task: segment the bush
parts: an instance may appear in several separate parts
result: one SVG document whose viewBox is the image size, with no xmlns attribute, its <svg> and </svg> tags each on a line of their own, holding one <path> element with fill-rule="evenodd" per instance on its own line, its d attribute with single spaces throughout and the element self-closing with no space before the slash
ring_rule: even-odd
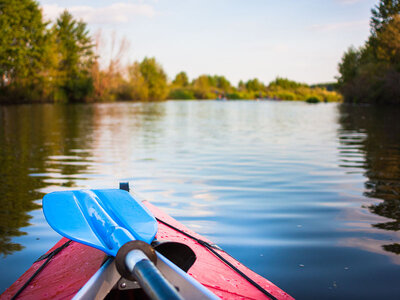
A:
<svg viewBox="0 0 400 300">
<path fill-rule="evenodd" d="M 281 91 L 276 94 L 276 96 L 277 98 L 283 100 L 296 100 L 297 97 L 296 96 L 294 93 L 285 91 Z"/>
<path fill-rule="evenodd" d="M 310 97 L 305 101 L 308 103 L 318 103 L 321 101 L 316 97 Z"/>
<path fill-rule="evenodd" d="M 184 99 L 195 99 L 194 92 L 188 89 L 183 89 L 183 88 L 181 89 L 175 89 L 170 92 L 168 96 L 169 99 L 183 100 Z"/>
<path fill-rule="evenodd" d="M 236 92 L 231 92 L 233 93 L 229 93 L 226 95 L 228 99 L 237 100 L 242 99 L 240 93 Z"/>
</svg>

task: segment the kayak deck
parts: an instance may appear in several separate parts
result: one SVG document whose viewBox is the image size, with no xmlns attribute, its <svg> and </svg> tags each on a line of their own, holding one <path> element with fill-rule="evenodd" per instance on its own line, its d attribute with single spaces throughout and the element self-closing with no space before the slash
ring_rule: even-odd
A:
<svg viewBox="0 0 400 300">
<path fill-rule="evenodd" d="M 147 201 L 143 201 L 158 220 L 158 231 L 156 236 L 157 240 L 165 240 L 183 243 L 190 247 L 195 253 L 197 258 L 188 273 L 221 299 L 269 299 L 269 297 L 258 289 L 197 241 L 168 226 L 164 222 L 198 239 L 212 244 L 212 242 L 190 230 L 174 219 Z M 71 299 L 101 266 L 106 256 L 103 252 L 94 248 L 72 241 L 69 245 L 56 254 L 43 269 L 26 287 L 19 296 L 20 299 Z M 217 253 L 267 291 L 278 299 L 292 299 L 292 297 L 269 281 L 246 267 L 223 251 L 214 249 Z M 16 282 L 15 282 L 1 295 L 0 299 L 10 299 L 46 261 L 46 259 L 34 263 Z M 66 243 L 69 239 L 63 238 L 46 253 L 50 253 Z"/>
</svg>

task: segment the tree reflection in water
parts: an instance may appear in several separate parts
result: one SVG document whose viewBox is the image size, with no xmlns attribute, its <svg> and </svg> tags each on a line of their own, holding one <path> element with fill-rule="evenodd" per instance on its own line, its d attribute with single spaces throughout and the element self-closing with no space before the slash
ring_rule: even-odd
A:
<svg viewBox="0 0 400 300">
<path fill-rule="evenodd" d="M 132 133 L 143 128 L 147 131 L 162 131 L 156 125 L 155 121 L 163 117 L 165 113 L 162 107 L 156 103 L 147 105 L 110 103 L 87 105 L 83 104 L 65 105 L 42 104 L 38 105 L 0 106 L 0 254 L 5 256 L 15 251 L 22 250 L 23 246 L 12 241 L 14 237 L 26 235 L 22 228 L 30 225 L 31 216 L 29 212 L 40 207 L 39 202 L 45 193 L 60 189 L 85 187 L 88 181 L 105 172 L 102 165 L 114 160 L 114 144 L 109 144 L 111 135 L 118 138 L 118 153 L 122 153 L 124 157 L 132 153 L 131 147 L 135 147 L 135 137 Z M 151 136 L 145 136 L 143 143 L 148 144 L 154 143 Z"/>
<path fill-rule="evenodd" d="M 68 187 L 75 185 L 70 175 L 81 173 L 88 167 L 84 164 L 69 163 L 67 158 L 56 164 L 52 163 L 48 158 L 54 155 L 78 155 L 72 152 L 75 149 L 87 149 L 87 137 L 91 130 L 91 126 L 86 126 L 82 123 L 92 124 L 93 110 L 90 106 L 77 105 L 69 107 L 62 105 L 23 105 L 21 106 L 0 106 L 0 193 L 0 253 L 4 256 L 20 250 L 24 247 L 12 241 L 13 237 L 21 236 L 27 234 L 20 228 L 29 226 L 31 217 L 28 212 L 40 208 L 39 201 L 44 194 L 39 190 L 52 184 Z M 80 159 L 84 159 L 85 153 L 79 153 Z M 55 180 L 51 174 L 59 174 Z"/>
<path fill-rule="evenodd" d="M 369 206 L 369 210 L 373 213 L 391 219 L 390 221 L 381 223 L 373 224 L 373 227 L 385 230 L 396 231 L 400 230 L 400 112 L 400 108 L 393 106 L 385 107 L 343 105 L 339 105 L 340 118 L 339 120 L 341 127 L 339 135 L 341 145 L 340 152 L 342 163 L 342 167 L 361 167 L 365 175 L 368 179 L 365 184 L 365 194 L 367 197 L 384 200 L 382 202 Z M 394 243 L 382 246 L 384 250 L 398 254 L 400 254 L 400 244 Z"/>
</svg>

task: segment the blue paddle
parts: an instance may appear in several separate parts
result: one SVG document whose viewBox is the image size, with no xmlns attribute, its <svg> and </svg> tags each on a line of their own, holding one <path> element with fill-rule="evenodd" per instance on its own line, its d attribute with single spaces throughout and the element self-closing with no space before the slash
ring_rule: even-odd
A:
<svg viewBox="0 0 400 300">
<path fill-rule="evenodd" d="M 178 292 L 161 274 L 148 257 L 154 261 L 156 257 L 154 250 L 149 245 L 153 240 L 157 231 L 157 221 L 148 209 L 135 199 L 126 191 L 114 189 L 105 189 L 101 190 L 87 190 L 56 192 L 50 193 L 43 198 L 43 211 L 49 225 L 58 233 L 70 239 L 96 248 L 112 256 L 117 256 L 116 265 L 122 276 L 135 278 L 151 299 L 182 299 Z"/>
</svg>

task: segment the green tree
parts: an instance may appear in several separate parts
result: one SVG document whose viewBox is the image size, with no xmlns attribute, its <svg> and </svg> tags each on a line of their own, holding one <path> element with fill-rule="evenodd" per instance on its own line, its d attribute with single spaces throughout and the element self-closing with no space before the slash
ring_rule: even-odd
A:
<svg viewBox="0 0 400 300">
<path fill-rule="evenodd" d="M 129 78 L 128 83 L 126 87 L 127 92 L 126 92 L 131 100 L 148 100 L 149 98 L 149 89 L 145 79 L 141 72 L 140 67 L 140 63 L 136 62 L 135 62 L 130 66 L 128 68 L 128 74 Z"/>
<path fill-rule="evenodd" d="M 69 12 L 65 10 L 57 20 L 53 30 L 58 53 L 60 58 L 58 64 L 59 87 L 62 92 L 60 99 L 74 102 L 85 100 L 93 90 L 93 83 L 90 74 L 90 70 L 95 58 L 93 51 L 93 43 L 88 31 L 84 22 L 75 20 Z"/>
<path fill-rule="evenodd" d="M 358 68 L 359 68 L 361 56 L 361 51 L 354 48 L 355 47 L 350 47 L 344 54 L 338 68 L 341 75 L 338 79 L 339 83 L 340 84 L 344 84 L 345 82 L 349 82 L 355 78 L 356 77 Z"/>
<path fill-rule="evenodd" d="M 40 83 L 46 57 L 45 53 L 47 40 L 46 24 L 42 20 L 42 15 L 37 2 L 32 0 L 0 0 L 0 86 L 3 96 L 8 97 L 11 95 L 13 99 L 22 100 L 31 100 L 28 98 L 40 99 L 41 95 Z"/>
<path fill-rule="evenodd" d="M 195 97 L 192 86 L 190 85 L 188 77 L 186 73 L 182 71 L 176 75 L 174 80 L 172 82 L 171 88 L 168 97 L 170 99 L 194 99 Z"/>
<path fill-rule="evenodd" d="M 195 96 L 193 91 L 189 88 L 179 88 L 175 89 L 172 89 L 169 94 L 168 97 L 169 99 L 184 100 L 195 99 Z"/>
<path fill-rule="evenodd" d="M 208 75 L 204 74 L 193 80 L 192 85 L 193 91 L 196 98 L 201 99 L 215 99 L 218 97 L 226 97 L 231 94 L 237 99 L 237 94 L 235 94 L 236 90 L 226 78 L 226 77 L 218 75 Z"/>
<path fill-rule="evenodd" d="M 215 85 L 215 83 L 212 77 L 213 76 L 205 75 L 200 75 L 199 77 L 193 80 L 193 87 L 196 98 L 201 99 L 215 99 L 216 97 L 217 91 Z"/>
<path fill-rule="evenodd" d="M 263 91 L 265 88 L 264 84 L 261 82 L 256 78 L 254 79 L 248 80 L 245 84 L 247 90 L 251 92 L 254 92 Z"/>
<path fill-rule="evenodd" d="M 377 35 L 377 57 L 381 60 L 389 63 L 395 66 L 400 72 L 400 14 L 394 16 L 392 20 L 383 27 Z"/>
<path fill-rule="evenodd" d="M 274 86 L 279 87 L 285 89 L 295 89 L 301 87 L 308 87 L 308 85 L 306 84 L 304 84 L 291 80 L 284 78 L 278 77 L 273 81 L 269 84 L 269 86 L 270 88 Z"/>
<path fill-rule="evenodd" d="M 215 83 L 216 87 L 222 91 L 222 92 L 226 93 L 230 92 L 232 88 L 231 84 L 224 76 L 220 76 L 216 75 L 215 77 L 214 75 Z"/>
<path fill-rule="evenodd" d="M 382 0 L 372 9 L 371 26 L 371 35 L 366 43 L 358 50 L 351 48 L 344 54 L 339 65 L 340 76 L 338 79 L 339 86 L 346 102 L 388 103 L 400 103 L 400 6 L 400 0 Z"/>
<path fill-rule="evenodd" d="M 189 85 L 189 81 L 188 77 L 186 73 L 182 71 L 183 72 L 178 73 L 172 83 L 174 85 L 178 87 L 187 87 Z"/>
<path fill-rule="evenodd" d="M 245 83 L 241 80 L 240 80 L 238 84 L 238 89 L 240 92 L 244 92 L 246 89 Z"/>
<path fill-rule="evenodd" d="M 139 66 L 140 73 L 144 80 L 148 89 L 148 100 L 163 100 L 167 97 L 168 93 L 167 77 L 164 71 L 159 63 L 153 58 L 149 58 L 145 57 Z"/>
<path fill-rule="evenodd" d="M 374 37 L 386 24 L 388 24 L 392 20 L 394 16 L 400 13 L 400 0 L 381 0 L 371 11 L 372 15 L 370 24 L 371 26 L 371 32 Z"/>
</svg>

